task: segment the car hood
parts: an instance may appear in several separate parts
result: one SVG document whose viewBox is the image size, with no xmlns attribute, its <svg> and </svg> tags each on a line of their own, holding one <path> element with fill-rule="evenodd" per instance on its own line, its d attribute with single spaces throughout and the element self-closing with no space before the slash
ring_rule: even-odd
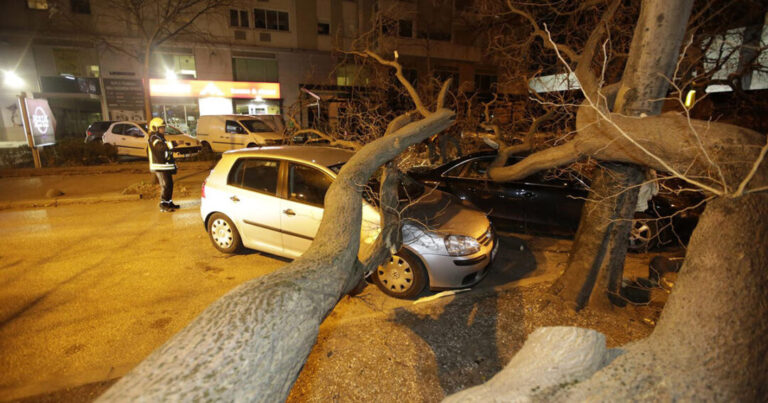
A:
<svg viewBox="0 0 768 403">
<path fill-rule="evenodd" d="M 465 235 L 477 238 L 483 235 L 487 230 L 490 224 L 485 213 L 463 202 L 453 195 L 431 188 L 427 188 L 424 194 L 405 208 L 402 213 L 404 224 L 411 224 L 444 235 L 452 234 Z"/>
</svg>

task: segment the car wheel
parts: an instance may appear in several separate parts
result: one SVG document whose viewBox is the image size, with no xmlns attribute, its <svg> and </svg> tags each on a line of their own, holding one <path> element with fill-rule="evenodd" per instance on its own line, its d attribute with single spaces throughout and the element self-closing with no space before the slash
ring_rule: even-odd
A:
<svg viewBox="0 0 768 403">
<path fill-rule="evenodd" d="M 204 141 L 202 142 L 201 143 L 201 150 L 203 154 L 209 154 L 213 152 L 211 145 L 208 142 Z"/>
<path fill-rule="evenodd" d="M 252 142 L 247 144 L 246 148 L 252 148 L 257 147 L 257 144 Z"/>
<path fill-rule="evenodd" d="M 405 249 L 401 249 L 398 253 L 392 256 L 374 271 L 373 278 L 374 282 L 384 293 L 397 298 L 404 298 L 408 299 L 416 297 L 423 291 L 427 284 L 427 274 L 423 264 L 419 259 L 410 252 Z"/>
<path fill-rule="evenodd" d="M 215 213 L 209 218 L 208 225 L 208 234 L 214 246 L 220 251 L 226 253 L 234 253 L 240 250 L 242 246 L 241 239 L 235 226 L 232 222 L 226 215 L 219 213 Z"/>
<path fill-rule="evenodd" d="M 632 252 L 641 253 L 646 252 L 657 245 L 659 232 L 657 219 L 643 215 L 642 217 L 638 216 L 633 220 L 632 227 L 630 231 L 628 250 Z"/>
</svg>

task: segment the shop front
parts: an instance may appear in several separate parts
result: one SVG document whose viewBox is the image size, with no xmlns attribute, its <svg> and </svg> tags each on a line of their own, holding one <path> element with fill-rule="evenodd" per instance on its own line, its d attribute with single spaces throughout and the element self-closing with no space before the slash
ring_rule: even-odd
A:
<svg viewBox="0 0 768 403">
<path fill-rule="evenodd" d="M 191 134 L 195 134 L 199 116 L 210 115 L 241 114 L 281 114 L 280 83 L 262 82 L 215 81 L 203 80 L 182 80 L 150 79 L 150 92 L 153 108 L 152 113 L 154 117 L 162 117 L 171 125 Z"/>
</svg>

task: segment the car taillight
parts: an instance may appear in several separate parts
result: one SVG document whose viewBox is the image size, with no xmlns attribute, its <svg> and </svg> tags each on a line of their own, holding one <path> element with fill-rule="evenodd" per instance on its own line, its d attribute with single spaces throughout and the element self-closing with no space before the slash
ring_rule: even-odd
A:
<svg viewBox="0 0 768 403">
<path fill-rule="evenodd" d="M 205 191 L 207 179 L 205 179 L 202 184 L 201 193 L 201 198 L 205 198 Z"/>
<path fill-rule="evenodd" d="M 87 136 L 93 136 L 93 133 L 91 131 L 87 131 Z"/>
</svg>

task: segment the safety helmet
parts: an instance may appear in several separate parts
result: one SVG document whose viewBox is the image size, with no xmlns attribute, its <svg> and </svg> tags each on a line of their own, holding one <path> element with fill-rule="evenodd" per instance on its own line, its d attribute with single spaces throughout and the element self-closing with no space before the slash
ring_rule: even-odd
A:
<svg viewBox="0 0 768 403">
<path fill-rule="evenodd" d="M 164 127 L 165 125 L 164 120 L 161 118 L 157 117 L 152 119 L 149 124 L 149 130 L 152 132 L 157 132 L 159 128 L 160 127 Z"/>
</svg>

